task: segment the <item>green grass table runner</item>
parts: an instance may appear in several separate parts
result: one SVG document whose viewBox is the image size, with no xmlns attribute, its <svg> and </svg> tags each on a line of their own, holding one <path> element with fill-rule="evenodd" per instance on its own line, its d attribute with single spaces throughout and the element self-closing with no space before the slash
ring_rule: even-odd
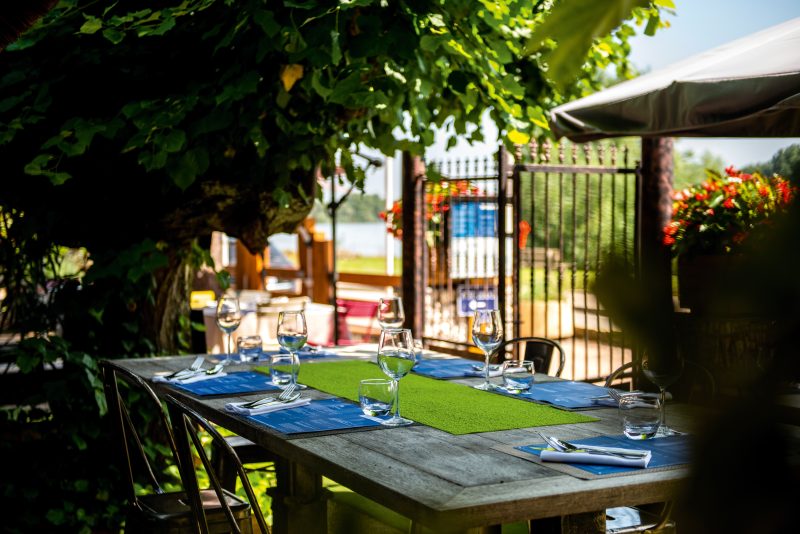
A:
<svg viewBox="0 0 800 534">
<path fill-rule="evenodd" d="M 401 415 L 415 421 L 456 435 L 521 428 L 597 421 L 595 418 L 501 395 L 485 392 L 463 385 L 410 374 L 400 380 L 400 397 Z M 344 361 L 340 362 L 318 362 L 302 365 L 298 381 L 319 390 L 358 402 L 358 385 L 360 380 L 370 378 L 387 378 L 377 365 L 363 361 Z"/>
</svg>

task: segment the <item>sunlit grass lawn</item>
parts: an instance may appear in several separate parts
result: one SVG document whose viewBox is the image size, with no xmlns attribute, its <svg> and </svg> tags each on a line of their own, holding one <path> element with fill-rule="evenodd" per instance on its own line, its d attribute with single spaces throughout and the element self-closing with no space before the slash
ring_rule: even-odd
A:
<svg viewBox="0 0 800 534">
<path fill-rule="evenodd" d="M 384 256 L 376 257 L 362 257 L 353 257 L 339 258 L 337 261 L 337 272 L 369 274 L 386 274 L 386 260 Z M 394 258 L 394 274 L 400 275 L 402 271 L 402 258 Z"/>
</svg>

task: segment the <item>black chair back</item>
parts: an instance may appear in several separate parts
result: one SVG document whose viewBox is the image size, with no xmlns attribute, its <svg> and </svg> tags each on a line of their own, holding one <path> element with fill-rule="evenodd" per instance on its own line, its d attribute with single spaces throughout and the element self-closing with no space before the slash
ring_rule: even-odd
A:
<svg viewBox="0 0 800 534">
<path fill-rule="evenodd" d="M 208 522 L 201 492 L 194 466 L 192 451 L 198 457 L 208 476 L 211 486 L 233 532 L 241 533 L 244 516 L 231 505 L 237 505 L 237 499 L 231 499 L 232 495 L 224 489 L 201 442 L 197 429 L 202 429 L 211 437 L 215 451 L 225 455 L 225 461 L 229 466 L 234 466 L 250 504 L 250 508 L 261 531 L 266 534 L 270 532 L 259 506 L 258 502 L 241 461 L 234 450 L 225 439 L 206 419 L 174 397 L 167 395 L 166 401 L 173 428 L 183 483 L 189 497 L 191 508 L 201 532 L 204 534 L 209 532 Z"/>
<path fill-rule="evenodd" d="M 549 373 L 554 352 L 557 352 L 559 357 L 557 371 L 551 375 L 559 378 L 562 373 L 566 362 L 566 355 L 561 345 L 557 342 L 548 338 L 536 337 L 520 337 L 504 341 L 498 349 L 497 354 L 504 356 L 511 347 L 518 351 L 523 346 L 522 359 L 534 362 L 534 367 L 537 372 Z"/>
</svg>

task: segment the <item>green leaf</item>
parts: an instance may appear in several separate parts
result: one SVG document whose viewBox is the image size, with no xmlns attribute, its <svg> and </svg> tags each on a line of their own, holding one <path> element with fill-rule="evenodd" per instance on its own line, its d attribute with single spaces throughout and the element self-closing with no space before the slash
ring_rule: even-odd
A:
<svg viewBox="0 0 800 534">
<path fill-rule="evenodd" d="M 173 153 L 180 151 L 183 147 L 186 140 L 186 135 L 184 131 L 179 129 L 173 129 L 164 137 L 161 146 L 167 152 Z"/>
<path fill-rule="evenodd" d="M 666 8 L 671 9 L 676 9 L 676 6 L 673 0 L 653 0 L 653 4 L 657 6 Z"/>
<path fill-rule="evenodd" d="M 103 36 L 112 43 L 116 45 L 123 41 L 125 34 L 117 29 L 109 28 L 103 31 Z"/>
<path fill-rule="evenodd" d="M 545 58 L 549 66 L 547 73 L 556 85 L 563 89 L 574 81 L 595 38 L 607 35 L 629 17 L 635 8 L 643 8 L 650 5 L 649 0 L 618 0 L 614 2 L 598 2 L 594 0 L 564 0 L 555 4 L 552 10 L 545 18 L 542 24 L 537 26 L 525 46 L 525 54 L 532 54 L 541 50 L 551 40 L 558 44 L 553 49 L 545 52 Z"/>
<path fill-rule="evenodd" d="M 281 26 L 275 21 L 273 13 L 263 10 L 258 10 L 253 14 L 253 18 L 256 23 L 268 37 L 272 38 L 279 33 Z"/>
<path fill-rule="evenodd" d="M 190 150 L 186 152 L 174 162 L 171 161 L 168 167 L 168 171 L 172 180 L 177 186 L 183 190 L 187 188 L 196 180 L 197 176 L 205 173 L 208 168 L 209 162 L 208 154 L 205 148 L 199 147 Z"/>
<path fill-rule="evenodd" d="M 92 16 L 84 15 L 86 20 L 82 26 L 80 27 L 79 32 L 83 34 L 93 34 L 100 30 L 103 27 L 102 20 Z"/>
<path fill-rule="evenodd" d="M 318 95 L 325 99 L 331 94 L 332 90 L 324 86 L 320 78 L 321 74 L 319 70 L 314 70 L 311 78 L 311 82 L 312 88 L 316 91 Z"/>
<path fill-rule="evenodd" d="M 47 520 L 54 525 L 59 526 L 64 524 L 66 518 L 64 510 L 58 509 L 51 509 L 47 511 L 46 516 Z"/>
</svg>

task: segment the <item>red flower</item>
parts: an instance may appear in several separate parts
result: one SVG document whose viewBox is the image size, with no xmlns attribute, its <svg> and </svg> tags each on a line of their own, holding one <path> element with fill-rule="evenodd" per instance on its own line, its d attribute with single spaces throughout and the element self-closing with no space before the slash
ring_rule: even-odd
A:
<svg viewBox="0 0 800 534">
<path fill-rule="evenodd" d="M 745 173 L 741 173 L 740 172 L 739 177 L 742 181 L 748 181 L 752 179 L 752 175 L 750 174 Z"/>
<path fill-rule="evenodd" d="M 728 176 L 732 177 L 736 177 L 739 175 L 739 171 L 732 165 L 729 165 L 731 166 L 725 168 L 725 171 Z"/>
<path fill-rule="evenodd" d="M 759 194 L 763 197 L 767 197 L 769 194 L 769 190 L 766 185 L 761 185 L 758 190 Z"/>
<path fill-rule="evenodd" d="M 707 181 L 702 184 L 702 186 L 706 191 L 713 192 L 718 190 L 718 187 L 716 183 L 709 181 Z"/>
<path fill-rule="evenodd" d="M 736 207 L 736 203 L 732 197 L 727 197 L 723 203 L 723 207 L 724 207 L 728 209 L 732 209 Z"/>
<path fill-rule="evenodd" d="M 695 200 L 699 201 L 703 201 L 708 199 L 709 196 L 708 193 L 704 192 L 700 193 L 696 193 L 695 196 Z"/>
<path fill-rule="evenodd" d="M 663 244 L 667 246 L 669 246 L 675 243 L 675 239 L 672 237 L 668 235 L 665 235 L 663 238 Z"/>
<path fill-rule="evenodd" d="M 715 215 L 714 214 L 714 210 L 711 208 L 710 208 L 706 210 L 705 214 L 711 216 Z"/>
<path fill-rule="evenodd" d="M 666 225 L 663 230 L 665 234 L 673 237 L 680 227 L 683 221 L 673 221 Z"/>
<path fill-rule="evenodd" d="M 735 196 L 738 194 L 738 190 L 736 185 L 734 184 L 731 184 L 727 185 L 723 188 L 726 193 L 730 196 Z"/>
</svg>

